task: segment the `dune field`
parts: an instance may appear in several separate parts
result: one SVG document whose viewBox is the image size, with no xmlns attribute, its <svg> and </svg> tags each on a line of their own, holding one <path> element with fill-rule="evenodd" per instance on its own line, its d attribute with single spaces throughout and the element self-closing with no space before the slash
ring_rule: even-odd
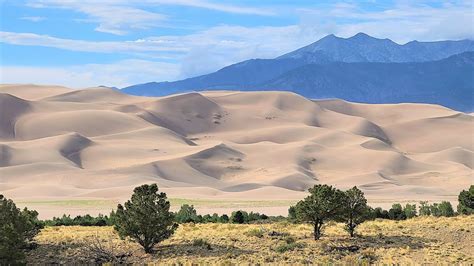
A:
<svg viewBox="0 0 474 266">
<path fill-rule="evenodd" d="M 459 192 L 474 183 L 474 116 L 440 106 L 423 104 L 359 104 L 336 100 L 311 100 L 289 92 L 252 92 L 218 91 L 182 94 L 156 98 L 131 96 L 109 88 L 102 87 L 77 90 L 56 86 L 12 85 L 0 85 L 0 193 L 39 211 L 44 216 L 81 213 L 108 212 L 115 203 L 129 198 L 133 188 L 140 184 L 156 182 L 170 198 L 218 202 L 223 204 L 198 204 L 198 211 L 225 212 L 233 207 L 232 203 L 255 202 L 242 208 L 276 214 L 285 214 L 289 204 L 304 197 L 306 189 L 318 183 L 332 184 L 344 190 L 356 185 L 363 190 L 372 205 L 386 207 L 393 202 L 456 200 Z M 75 204 L 82 201 L 89 204 Z"/>
</svg>

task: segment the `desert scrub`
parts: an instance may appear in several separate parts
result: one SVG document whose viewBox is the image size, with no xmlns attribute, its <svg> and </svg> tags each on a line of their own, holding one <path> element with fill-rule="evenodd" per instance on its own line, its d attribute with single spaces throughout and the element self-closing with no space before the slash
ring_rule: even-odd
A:
<svg viewBox="0 0 474 266">
<path fill-rule="evenodd" d="M 252 229 L 251 229 L 244 233 L 246 236 L 253 237 L 261 238 L 263 237 L 265 232 L 264 231 L 263 229 L 259 228 L 254 228 Z"/>
<path fill-rule="evenodd" d="M 109 246 L 110 241 L 118 254 L 131 254 L 127 259 L 127 263 L 143 264 L 147 263 L 172 264 L 184 263 L 189 264 L 220 264 L 224 261 L 229 264 L 263 264 L 267 263 L 282 264 L 373 264 L 464 264 L 468 265 L 474 261 L 474 252 L 471 247 L 474 242 L 474 230 L 465 231 L 469 228 L 474 228 L 474 216 L 444 217 L 434 217 L 426 216 L 397 222 L 388 220 L 367 221 L 358 227 L 358 236 L 351 239 L 344 230 L 344 225 L 339 223 L 328 224 L 325 230 L 325 235 L 318 241 L 313 240 L 311 226 L 303 224 L 291 224 L 273 223 L 261 225 L 249 224 L 184 224 L 178 228 L 172 237 L 158 244 L 154 253 L 147 254 L 135 243 L 120 239 L 111 227 L 83 227 L 79 226 L 63 227 L 45 227 L 35 239 L 39 247 L 27 253 L 27 262 L 33 264 L 69 264 L 82 262 L 79 258 L 86 242 L 93 239 L 97 236 L 104 240 L 104 245 Z M 265 232 L 261 238 L 247 235 L 247 231 L 259 231 L 262 227 Z M 404 235 L 398 228 L 399 224 L 403 226 Z M 438 230 L 432 229 L 430 225 L 437 225 Z M 206 249 L 209 243 L 211 250 Z"/>
</svg>

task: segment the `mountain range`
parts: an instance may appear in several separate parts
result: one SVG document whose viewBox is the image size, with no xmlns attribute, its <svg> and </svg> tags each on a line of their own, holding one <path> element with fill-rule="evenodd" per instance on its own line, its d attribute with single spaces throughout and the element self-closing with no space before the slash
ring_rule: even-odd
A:
<svg viewBox="0 0 474 266">
<path fill-rule="evenodd" d="M 408 102 L 440 104 L 459 111 L 470 112 L 474 111 L 474 40 L 424 42 L 412 41 L 402 45 L 396 43 L 389 39 L 378 39 L 363 33 L 359 33 L 349 38 L 343 38 L 329 35 L 309 45 L 273 59 L 252 59 L 228 66 L 209 74 L 172 82 L 151 82 L 123 88 L 122 92 L 134 95 L 149 96 L 160 96 L 183 92 L 209 90 L 239 90 L 243 91 L 270 90 L 292 91 L 309 98 L 340 98 L 345 100 L 366 103 L 391 103 Z"/>
</svg>

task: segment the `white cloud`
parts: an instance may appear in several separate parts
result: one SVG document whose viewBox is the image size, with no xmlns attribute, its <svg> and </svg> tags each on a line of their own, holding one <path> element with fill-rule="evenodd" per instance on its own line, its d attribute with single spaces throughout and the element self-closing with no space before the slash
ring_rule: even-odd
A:
<svg viewBox="0 0 474 266">
<path fill-rule="evenodd" d="M 381 38 L 389 38 L 399 43 L 404 43 L 411 40 L 430 41 L 453 39 L 474 38 L 473 15 L 473 9 L 472 2 L 467 1 L 455 4 L 446 3 L 441 7 L 434 7 L 422 3 L 425 1 L 402 1 L 393 6 L 380 11 L 367 11 L 362 9 L 357 5 L 336 5 L 323 9 L 300 9 L 303 27 L 314 27 L 318 25 L 329 28 L 335 34 L 344 37 L 348 37 L 360 32 L 364 32 L 370 35 Z"/>
<path fill-rule="evenodd" d="M 62 67 L 40 67 L 18 66 L 1 66 L 0 71 L 0 83 L 23 83 L 46 84 L 51 84 L 67 86 L 73 88 L 83 88 L 101 85 L 123 87 L 135 84 L 147 82 L 154 80 L 163 80 L 177 78 L 179 70 L 177 65 L 169 63 L 155 62 L 140 60 L 125 60 L 110 64 L 91 64 Z"/>
<path fill-rule="evenodd" d="M 45 17 L 35 16 L 24 16 L 26 17 L 21 17 L 20 19 L 29 21 L 34 22 L 38 22 L 42 21 L 46 19 Z"/>
<path fill-rule="evenodd" d="M 202 0 L 144 0 L 140 1 L 126 0 L 103 0 L 99 1 L 95 0 L 30 0 L 28 6 L 38 8 L 54 8 L 67 9 L 82 13 L 87 15 L 87 19 L 82 19 L 77 21 L 97 23 L 96 31 L 120 35 L 124 35 L 133 30 L 140 30 L 158 27 L 166 27 L 164 23 L 167 19 L 166 15 L 148 11 L 140 7 L 150 7 L 162 5 L 171 5 L 186 6 L 213 10 L 230 13 L 261 15 L 272 15 L 273 13 L 265 9 L 215 3 Z"/>
<path fill-rule="evenodd" d="M 11 44 L 33 46 L 38 46 L 51 47 L 65 50 L 90 52 L 109 53 L 114 53 L 118 52 L 125 53 L 150 52 L 186 52 L 188 49 L 182 45 L 171 40 L 160 40 L 143 42 L 143 40 L 123 41 L 119 42 L 107 41 L 89 41 L 59 38 L 46 35 L 42 35 L 31 33 L 0 32 L 0 42 Z"/>
<path fill-rule="evenodd" d="M 145 2 L 157 4 L 162 4 L 177 5 L 194 7 L 213 10 L 230 13 L 242 14 L 263 15 L 265 16 L 270 15 L 275 15 L 275 13 L 267 8 L 256 8 L 233 5 L 219 3 L 215 3 L 207 1 L 199 0 L 149 0 Z"/>
</svg>

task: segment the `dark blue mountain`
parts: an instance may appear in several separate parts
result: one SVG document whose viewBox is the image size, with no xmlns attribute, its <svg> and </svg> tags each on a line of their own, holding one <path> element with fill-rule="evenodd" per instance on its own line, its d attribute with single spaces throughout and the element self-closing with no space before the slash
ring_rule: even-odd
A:
<svg viewBox="0 0 474 266">
<path fill-rule="evenodd" d="M 338 62 L 324 65 L 316 64 L 310 64 L 299 67 L 262 84 L 248 89 L 263 90 L 279 90 L 292 91 L 310 98 L 339 98 L 354 102 L 373 103 L 395 103 L 410 102 L 439 104 L 457 110 L 470 112 L 474 110 L 474 52 L 467 52 L 436 61 L 408 63 L 344 63 Z"/>
<path fill-rule="evenodd" d="M 419 102 L 440 104 L 462 111 L 470 111 L 474 109 L 472 94 L 474 90 L 472 64 L 472 53 L 463 53 L 474 50 L 474 40 L 427 42 L 414 41 L 400 45 L 388 39 L 379 39 L 360 33 L 350 38 L 340 38 L 333 35 L 329 35 L 314 43 L 274 59 L 254 59 L 231 65 L 213 73 L 173 82 L 154 82 L 136 85 L 124 88 L 123 92 L 136 95 L 159 96 L 188 91 L 212 90 L 290 90 L 310 98 L 341 98 L 345 100 L 372 103 Z"/>
</svg>

